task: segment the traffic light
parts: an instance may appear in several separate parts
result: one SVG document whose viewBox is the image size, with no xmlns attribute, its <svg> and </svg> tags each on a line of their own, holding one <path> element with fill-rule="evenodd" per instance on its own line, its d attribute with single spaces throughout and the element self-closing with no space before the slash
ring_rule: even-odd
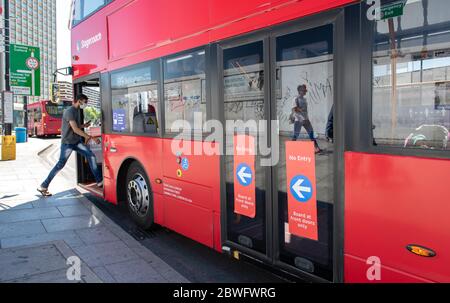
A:
<svg viewBox="0 0 450 303">
<path fill-rule="evenodd" d="M 60 101 L 60 85 L 57 83 L 52 83 L 50 87 L 50 101 L 53 103 L 59 103 Z"/>
</svg>

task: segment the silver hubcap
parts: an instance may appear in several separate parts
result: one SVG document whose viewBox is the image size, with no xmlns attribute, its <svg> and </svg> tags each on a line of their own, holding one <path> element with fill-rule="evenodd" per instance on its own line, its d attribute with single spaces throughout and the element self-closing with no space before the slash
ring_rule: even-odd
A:
<svg viewBox="0 0 450 303">
<path fill-rule="evenodd" d="M 135 174 L 133 178 L 129 182 L 127 187 L 128 201 L 132 211 L 138 215 L 138 216 L 142 217 L 146 215 L 149 209 L 150 202 L 150 198 L 149 189 L 144 177 L 139 174 Z"/>
</svg>

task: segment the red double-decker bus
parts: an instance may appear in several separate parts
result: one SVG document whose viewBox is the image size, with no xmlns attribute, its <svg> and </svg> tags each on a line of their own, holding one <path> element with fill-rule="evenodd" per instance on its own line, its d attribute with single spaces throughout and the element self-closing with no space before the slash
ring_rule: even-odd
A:
<svg viewBox="0 0 450 303">
<path fill-rule="evenodd" d="M 450 222 L 447 218 L 450 197 L 445 184 L 450 178 L 449 128 L 450 124 L 450 21 L 446 0 L 372 1 L 335 0 L 258 0 L 236 1 L 208 0 L 138 0 L 90 1 L 76 0 L 72 25 L 72 48 L 75 91 L 82 92 L 85 87 L 98 87 L 101 97 L 101 126 L 102 146 L 99 164 L 103 169 L 104 189 L 95 188 L 85 160 L 78 158 L 78 184 L 114 204 L 125 203 L 137 224 L 144 228 L 159 224 L 221 252 L 237 257 L 243 255 L 307 280 L 342 282 L 450 282 Z"/>
<path fill-rule="evenodd" d="M 63 112 L 67 107 L 71 106 L 71 101 L 64 101 L 58 104 L 54 103 L 49 100 L 42 100 L 28 105 L 27 109 L 28 113 L 28 135 L 31 136 L 43 137 L 48 136 L 56 136 L 61 134 L 61 130 L 62 116 Z"/>
</svg>

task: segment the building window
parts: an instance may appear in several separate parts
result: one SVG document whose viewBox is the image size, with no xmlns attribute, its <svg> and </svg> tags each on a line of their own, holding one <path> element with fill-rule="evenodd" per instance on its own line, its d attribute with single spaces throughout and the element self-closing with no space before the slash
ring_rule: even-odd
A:
<svg viewBox="0 0 450 303">
<path fill-rule="evenodd" d="M 374 144 L 410 148 L 416 148 L 442 150 L 449 150 L 450 105 L 450 18 L 447 13 L 448 4 L 448 0 L 419 1 L 408 1 L 404 7 L 402 16 L 374 22 L 373 65 L 372 116 Z"/>
<path fill-rule="evenodd" d="M 158 92 L 157 75 L 158 65 L 153 63 L 141 65 L 137 67 L 123 71 L 114 72 L 111 77 L 112 99 L 113 132 L 140 134 L 157 134 L 159 126 L 157 117 L 158 113 Z"/>
<path fill-rule="evenodd" d="M 190 124 L 190 130 L 201 132 L 203 123 L 206 119 L 206 88 L 205 65 L 205 50 L 200 50 L 194 52 L 173 57 L 164 60 L 164 83 L 165 117 L 165 131 L 168 133 L 175 133 L 179 131 L 172 128 L 174 122 L 182 120 Z"/>
</svg>

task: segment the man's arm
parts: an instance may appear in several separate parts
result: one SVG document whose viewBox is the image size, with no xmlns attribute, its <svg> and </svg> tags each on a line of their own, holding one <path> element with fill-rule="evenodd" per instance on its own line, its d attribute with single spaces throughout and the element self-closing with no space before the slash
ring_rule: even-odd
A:
<svg viewBox="0 0 450 303">
<path fill-rule="evenodd" d="M 74 132 L 75 133 L 80 136 L 84 138 L 85 138 L 86 141 L 90 139 L 90 136 L 81 130 L 78 126 L 76 121 L 74 120 L 70 120 L 69 123 L 71 127 Z"/>
<path fill-rule="evenodd" d="M 95 143 L 98 144 L 101 142 L 99 138 L 94 138 L 90 136 L 81 130 L 78 126 L 75 120 L 70 120 L 69 123 L 73 131 L 77 134 L 85 139 L 85 144 L 86 144 L 92 139 L 94 139 Z"/>
</svg>

